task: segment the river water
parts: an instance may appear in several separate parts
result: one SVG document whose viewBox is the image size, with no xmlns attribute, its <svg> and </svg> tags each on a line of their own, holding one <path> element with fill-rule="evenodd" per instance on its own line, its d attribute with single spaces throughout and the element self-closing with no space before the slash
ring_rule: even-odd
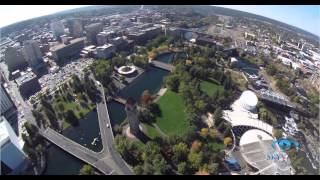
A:
<svg viewBox="0 0 320 180">
<path fill-rule="evenodd" d="M 92 150 L 97 152 L 101 150 L 102 146 L 99 129 L 99 125 L 98 118 L 96 110 L 94 110 L 89 113 L 82 119 L 81 119 L 78 127 L 72 127 L 65 130 L 62 134 L 76 142 Z M 71 155 L 54 145 L 51 145 L 48 151 L 48 158 L 47 167 L 44 173 L 46 175 L 64 175 L 79 174 L 79 171 L 84 164 L 86 163 Z M 152 94 L 156 93 L 161 87 L 163 83 L 164 77 L 170 72 L 152 67 L 135 81 L 127 87 L 120 92 L 120 96 L 124 98 L 132 97 L 136 100 L 138 100 L 143 91 L 147 89 Z M 112 126 L 119 125 L 125 120 L 126 116 L 125 110 L 123 105 L 114 101 L 108 102 L 108 109 L 112 125 Z"/>
</svg>

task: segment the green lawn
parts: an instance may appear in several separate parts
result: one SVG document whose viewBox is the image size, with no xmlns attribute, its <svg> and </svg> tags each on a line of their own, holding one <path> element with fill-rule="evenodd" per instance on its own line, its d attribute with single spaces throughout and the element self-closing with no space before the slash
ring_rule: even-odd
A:
<svg viewBox="0 0 320 180">
<path fill-rule="evenodd" d="M 81 107 L 74 101 L 65 101 L 60 97 L 56 99 L 55 99 L 53 104 L 57 104 L 58 101 L 62 102 L 62 103 L 64 107 L 65 111 L 71 110 L 75 113 L 76 117 L 80 120 L 81 118 L 80 114 L 85 115 L 91 111 L 95 108 L 95 105 L 90 105 L 90 102 L 87 107 Z M 71 126 L 69 123 L 64 120 L 63 119 L 62 126 L 63 130 L 66 129 Z M 54 109 L 55 109 L 57 113 L 58 111 L 55 106 Z"/>
<path fill-rule="evenodd" d="M 212 96 L 214 92 L 219 91 L 219 92 L 223 92 L 224 89 L 223 86 L 219 85 L 218 84 L 206 81 L 202 81 L 200 84 L 200 89 L 204 92 L 208 94 L 210 96 Z"/>
<path fill-rule="evenodd" d="M 157 124 L 164 133 L 170 136 L 171 135 L 180 135 L 184 133 L 189 127 L 189 122 L 187 121 L 184 104 L 182 97 L 178 94 L 172 91 L 168 90 L 160 99 L 157 103 L 159 104 L 162 114 L 162 116 L 157 118 L 156 122 Z"/>
<path fill-rule="evenodd" d="M 148 124 L 144 123 L 143 126 L 144 126 L 146 135 L 150 138 L 153 139 L 156 137 L 160 137 L 161 136 L 156 129 L 152 126 Z"/>
</svg>

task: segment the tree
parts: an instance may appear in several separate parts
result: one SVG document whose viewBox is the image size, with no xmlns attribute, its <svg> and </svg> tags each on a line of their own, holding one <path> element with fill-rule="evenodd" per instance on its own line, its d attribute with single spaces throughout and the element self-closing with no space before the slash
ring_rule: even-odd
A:
<svg viewBox="0 0 320 180">
<path fill-rule="evenodd" d="M 195 108 L 200 112 L 204 112 L 206 108 L 207 104 L 202 100 L 197 100 L 195 103 Z"/>
<path fill-rule="evenodd" d="M 203 158 L 203 154 L 202 152 L 198 152 L 190 151 L 190 153 L 188 155 L 188 160 L 193 168 L 196 169 L 198 169 L 200 166 L 202 162 Z"/>
<path fill-rule="evenodd" d="M 222 111 L 220 107 L 218 107 L 214 112 L 214 124 L 217 126 L 219 126 L 223 120 L 222 117 Z"/>
<path fill-rule="evenodd" d="M 144 110 L 140 110 L 138 113 L 138 119 L 142 122 L 150 124 L 154 123 L 156 120 L 155 116 L 151 113 L 149 109 L 142 109 Z"/>
<path fill-rule="evenodd" d="M 219 134 L 217 129 L 213 128 L 215 129 L 209 129 L 209 133 L 208 134 L 210 138 L 214 140 L 215 139 L 217 139 Z"/>
<path fill-rule="evenodd" d="M 206 171 L 208 170 L 204 168 L 200 168 L 195 174 L 196 175 L 210 175 L 208 171 Z"/>
<path fill-rule="evenodd" d="M 201 148 L 202 144 L 199 140 L 195 140 L 195 142 L 194 140 L 191 146 L 191 151 L 195 152 L 199 152 Z"/>
<path fill-rule="evenodd" d="M 150 103 L 147 105 L 147 109 L 149 109 L 151 113 L 155 115 L 156 116 L 160 117 L 161 115 L 161 110 L 158 104 L 156 103 Z"/>
<path fill-rule="evenodd" d="M 172 147 L 173 155 L 173 157 L 172 158 L 175 163 L 182 162 L 180 161 L 185 161 L 189 152 L 189 150 L 187 144 L 186 144 L 182 142 L 181 142 L 177 144 Z"/>
<path fill-rule="evenodd" d="M 178 92 L 180 82 L 179 80 L 179 76 L 174 74 L 175 75 L 170 75 L 165 77 L 165 83 L 167 87 L 171 90 L 175 92 Z"/>
<path fill-rule="evenodd" d="M 133 170 L 134 174 L 138 175 L 142 175 L 144 171 L 144 169 L 142 165 L 137 165 L 133 167 Z"/>
<path fill-rule="evenodd" d="M 79 124 L 78 118 L 77 118 L 72 110 L 68 110 L 66 113 L 66 118 L 65 116 L 66 121 L 72 125 L 73 126 L 78 126 Z"/>
<path fill-rule="evenodd" d="M 233 138 L 228 137 L 224 138 L 224 145 L 227 146 L 231 145 L 232 143 L 232 139 Z"/>
<path fill-rule="evenodd" d="M 150 102 L 152 101 L 152 97 L 149 91 L 150 90 L 144 90 L 140 98 L 140 102 L 142 105 L 146 105 Z"/>
<path fill-rule="evenodd" d="M 185 175 L 187 171 L 187 163 L 186 162 L 182 162 L 180 163 L 179 163 L 177 167 L 178 171 L 178 173 L 183 174 L 181 175 Z"/>
<path fill-rule="evenodd" d="M 280 139 L 283 135 L 283 131 L 280 129 L 274 129 L 273 134 L 273 135 L 276 139 Z"/>
<path fill-rule="evenodd" d="M 83 175 L 94 175 L 95 174 L 94 171 L 93 167 L 90 165 L 87 164 L 83 165 L 84 166 L 80 169 L 80 173 L 78 174 Z"/>
<path fill-rule="evenodd" d="M 39 127 L 43 126 L 45 124 L 45 120 L 44 119 L 43 114 L 35 110 L 32 110 L 32 114 L 35 118 L 38 128 Z"/>
<path fill-rule="evenodd" d="M 207 128 L 201 128 L 200 132 L 200 136 L 204 138 L 205 139 L 206 139 L 209 133 L 209 129 Z"/>
</svg>

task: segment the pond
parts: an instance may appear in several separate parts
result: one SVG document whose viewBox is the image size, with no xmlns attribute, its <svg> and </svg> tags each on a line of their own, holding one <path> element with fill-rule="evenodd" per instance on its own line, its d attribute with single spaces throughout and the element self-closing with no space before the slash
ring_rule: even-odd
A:
<svg viewBox="0 0 320 180">
<path fill-rule="evenodd" d="M 115 101 L 112 101 L 108 103 L 108 110 L 112 126 L 113 128 L 115 125 L 119 125 L 125 120 L 126 116 L 126 113 L 123 105 Z"/>
<path fill-rule="evenodd" d="M 238 61 L 236 67 L 241 70 L 250 75 L 254 75 L 258 76 L 259 69 L 258 66 L 257 66 L 254 64 L 252 64 L 247 61 L 240 58 L 237 58 Z"/>
<path fill-rule="evenodd" d="M 187 54 L 184 52 L 178 52 L 176 53 L 172 52 L 168 52 L 170 53 L 165 53 L 158 55 L 155 59 L 158 61 L 160 61 L 168 64 L 173 62 L 171 61 L 174 59 L 179 59 L 183 60 L 187 59 Z"/>
<path fill-rule="evenodd" d="M 62 134 L 68 138 L 96 152 L 100 152 L 102 149 L 102 145 L 101 141 L 99 125 L 98 116 L 95 108 L 94 110 L 85 115 L 84 118 L 81 119 L 78 127 L 72 127 L 65 130 Z M 95 138 L 96 139 L 95 143 L 93 143 Z"/>
<path fill-rule="evenodd" d="M 51 145 L 49 149 L 48 150 L 48 154 L 47 165 L 46 169 L 43 174 L 46 175 L 78 175 L 80 170 L 85 163 L 79 159 L 71 155 L 55 145 Z"/>
<path fill-rule="evenodd" d="M 119 94 L 119 96 L 125 99 L 126 99 L 130 97 L 137 101 L 141 95 L 144 90 L 149 90 L 150 94 L 155 94 L 161 87 L 164 81 L 164 77 L 169 74 L 169 72 L 158 68 L 152 67 L 151 66 L 148 70 L 135 81 L 131 84 L 130 84 L 122 90 Z"/>
<path fill-rule="evenodd" d="M 71 127 L 65 130 L 62 134 L 67 137 L 76 142 L 94 151 L 98 152 L 102 150 L 102 145 L 100 135 L 99 124 L 96 109 L 85 115 L 84 118 L 81 119 L 78 127 Z M 79 174 L 79 171 L 82 167 L 86 163 L 75 157 L 66 152 L 60 148 L 53 144 L 49 147 L 48 152 L 47 166 L 44 175 L 74 175 Z M 95 138 L 97 138 L 96 144 L 92 144 Z"/>
</svg>

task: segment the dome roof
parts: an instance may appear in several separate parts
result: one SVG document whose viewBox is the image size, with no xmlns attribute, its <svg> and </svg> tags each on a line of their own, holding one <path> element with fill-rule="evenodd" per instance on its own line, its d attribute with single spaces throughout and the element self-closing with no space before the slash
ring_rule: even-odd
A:
<svg viewBox="0 0 320 180">
<path fill-rule="evenodd" d="M 240 99 L 241 103 L 245 105 L 246 106 L 255 107 L 257 105 L 258 101 L 258 99 L 254 92 L 247 90 L 245 91 L 241 94 Z"/>
</svg>

